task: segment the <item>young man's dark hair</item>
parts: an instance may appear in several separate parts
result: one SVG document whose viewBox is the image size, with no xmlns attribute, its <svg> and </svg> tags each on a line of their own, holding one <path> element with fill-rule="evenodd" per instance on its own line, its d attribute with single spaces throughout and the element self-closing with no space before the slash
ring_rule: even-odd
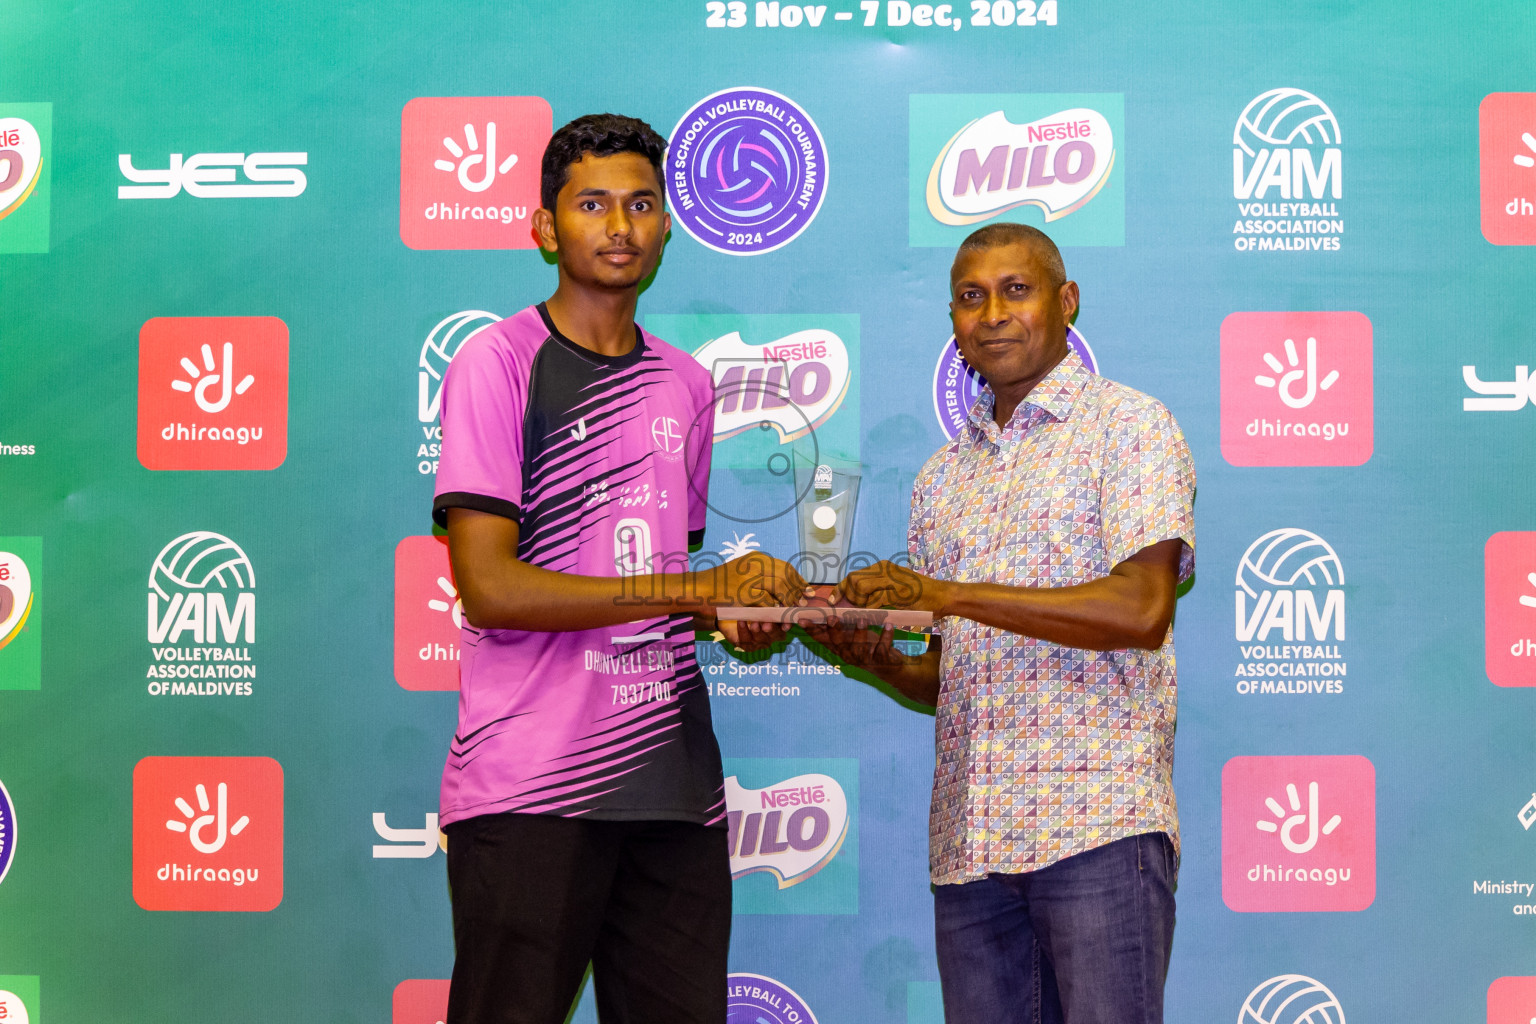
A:
<svg viewBox="0 0 1536 1024">
<path fill-rule="evenodd" d="M 663 180 L 662 166 L 667 143 L 647 122 L 618 114 L 605 113 L 582 116 L 561 127 L 552 137 L 544 153 L 541 168 L 541 205 L 546 209 L 553 210 L 560 190 L 569 180 L 571 165 L 579 162 L 587 152 L 600 157 L 629 152 L 645 155 L 655 170 L 658 182 Z"/>
</svg>

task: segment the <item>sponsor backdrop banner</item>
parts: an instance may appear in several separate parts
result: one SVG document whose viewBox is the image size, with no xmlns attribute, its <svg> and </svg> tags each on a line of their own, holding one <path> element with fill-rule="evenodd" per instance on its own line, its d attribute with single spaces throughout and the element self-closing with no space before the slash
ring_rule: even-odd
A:
<svg viewBox="0 0 1536 1024">
<path fill-rule="evenodd" d="M 436 790 L 455 715 L 459 603 L 444 544 L 429 521 L 442 375 L 467 337 L 550 293 L 556 274 L 530 238 L 541 151 L 554 126 L 610 108 L 643 117 L 672 140 L 663 177 L 675 228 L 640 316 L 714 374 L 717 408 L 706 555 L 903 552 L 910 485 L 925 459 L 958 430 L 979 384 L 955 352 L 945 306 L 952 246 L 976 225 L 1015 220 L 1052 232 L 1083 295 L 1072 343 L 1098 371 L 1162 399 L 1184 427 L 1198 466 L 1199 573 L 1178 604 L 1180 710 L 1175 777 L 1185 838 L 1167 1016 L 1176 1022 L 1527 1021 L 1536 1016 L 1536 521 L 1530 496 L 1536 397 L 1536 10 L 1513 0 L 1471 6 L 1290 4 L 1282 16 L 1229 0 L 1188 6 L 1075 0 L 448 4 L 9 4 L 0 70 L 0 1021 L 305 1021 L 430 1023 L 441 1019 L 453 952 Z M 822 664 L 799 645 L 751 662 L 700 646 L 726 766 L 736 906 L 729 995 L 733 1024 L 940 1024 L 926 849 L 933 718 Z M 679 451 L 694 424 L 656 420 L 656 444 Z M 617 678 L 614 701 L 644 698 Z M 588 989 L 574 1020 L 595 1019 Z"/>
</svg>

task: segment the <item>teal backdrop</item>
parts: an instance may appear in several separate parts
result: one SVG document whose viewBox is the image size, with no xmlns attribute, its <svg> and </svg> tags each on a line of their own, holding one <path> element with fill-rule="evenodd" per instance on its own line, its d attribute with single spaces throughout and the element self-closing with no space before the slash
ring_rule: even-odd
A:
<svg viewBox="0 0 1536 1024">
<path fill-rule="evenodd" d="M 912 479 L 947 436 L 936 411 L 952 243 L 966 231 L 932 212 L 980 203 L 975 224 L 1019 219 L 1059 236 L 1099 372 L 1163 400 L 1183 427 L 1197 464 L 1197 575 L 1177 606 L 1179 709 L 1174 777 L 1184 836 L 1167 1018 L 1184 1024 L 1376 1021 L 1530 1021 L 1536 1010 L 1536 516 L 1532 510 L 1532 317 L 1536 302 L 1536 11 L 1530 4 L 1001 2 L 952 5 L 704 3 L 34 3 L 0 3 L 0 183 L 0 319 L 0 551 L 16 604 L 0 662 L 0 1011 L 32 1023 L 301 1020 L 422 1024 L 439 1019 L 403 982 L 447 979 L 453 958 L 446 877 L 432 814 L 454 715 L 451 582 L 438 548 L 396 546 L 429 534 L 438 375 L 468 331 L 548 296 L 556 274 L 526 235 L 532 173 L 550 126 L 603 109 L 641 116 L 666 135 L 706 96 L 767 89 L 820 138 L 814 201 L 789 211 L 776 248 L 737 254 L 679 217 L 639 317 L 690 352 L 735 330 L 750 348 L 813 329 L 835 335 L 848 359 L 812 418 L 829 451 L 863 466 L 853 547 L 885 558 L 903 552 Z M 723 754 L 754 793 L 809 773 L 837 781 L 848 826 L 827 864 L 784 887 L 765 870 L 741 874 L 730 967 L 786 985 L 823 1024 L 940 1024 L 926 846 L 934 719 L 868 683 L 821 671 L 799 646 L 752 665 L 702 647 Z M 791 484 L 762 459 L 805 443 L 765 430 L 719 440 L 706 552 L 797 546 Z M 589 987 L 573 1019 L 595 1021 Z"/>
</svg>

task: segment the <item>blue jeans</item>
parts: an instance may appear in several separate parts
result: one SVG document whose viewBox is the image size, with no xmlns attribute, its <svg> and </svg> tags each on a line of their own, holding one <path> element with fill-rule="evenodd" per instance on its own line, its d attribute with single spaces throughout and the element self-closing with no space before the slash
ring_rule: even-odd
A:
<svg viewBox="0 0 1536 1024">
<path fill-rule="evenodd" d="M 935 887 L 936 940 L 946 1024 L 1162 1024 L 1163 993 L 1175 920 L 1175 856 L 1167 834 L 1155 832 L 1124 838 L 1023 874 L 992 874 L 972 882 Z"/>
</svg>

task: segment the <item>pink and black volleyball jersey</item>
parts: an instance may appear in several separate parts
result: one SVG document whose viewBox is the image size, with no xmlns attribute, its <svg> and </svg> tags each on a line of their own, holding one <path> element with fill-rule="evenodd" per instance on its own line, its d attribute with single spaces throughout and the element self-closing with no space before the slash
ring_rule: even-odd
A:
<svg viewBox="0 0 1536 1024">
<path fill-rule="evenodd" d="M 442 525 L 451 506 L 511 517 L 520 523 L 518 558 L 541 568 L 580 575 L 609 577 L 685 569 L 689 543 L 702 539 L 713 430 L 713 386 L 709 373 L 689 356 L 636 327 L 637 345 L 621 358 L 589 352 L 561 335 L 540 303 L 479 332 L 457 351 L 445 376 L 441 405 L 442 443 L 433 516 Z M 440 807 L 442 824 L 488 813 L 521 812 L 613 820 L 670 819 L 717 825 L 724 820 L 722 771 L 706 690 L 695 659 L 692 619 L 679 613 L 604 628 L 556 633 L 462 627 L 458 726 L 444 769 Z"/>
</svg>

